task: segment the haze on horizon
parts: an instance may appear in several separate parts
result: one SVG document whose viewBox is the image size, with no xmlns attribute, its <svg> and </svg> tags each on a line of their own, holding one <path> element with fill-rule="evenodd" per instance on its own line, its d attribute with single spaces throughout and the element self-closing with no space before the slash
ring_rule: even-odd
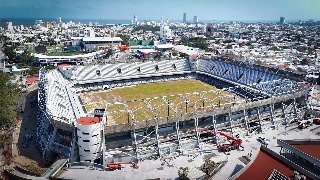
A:
<svg viewBox="0 0 320 180">
<path fill-rule="evenodd" d="M 199 20 L 245 20 L 249 21 L 278 20 L 282 16 L 289 20 L 310 20 L 308 19 L 320 20 L 320 14 L 318 10 L 320 6 L 320 0 L 269 0 L 265 1 L 261 0 L 163 0 L 159 1 L 153 0 L 120 0 L 116 1 L 102 0 L 66 0 L 68 1 L 60 0 L 12 0 L 8 1 L 4 0 L 0 0 L 0 18 L 53 18 L 62 17 L 62 19 L 133 19 L 133 15 L 137 15 L 139 21 L 148 20 L 158 20 L 162 17 L 172 20 L 182 20 L 183 13 L 187 13 L 187 20 L 192 22 L 193 16 L 198 16 Z"/>
</svg>

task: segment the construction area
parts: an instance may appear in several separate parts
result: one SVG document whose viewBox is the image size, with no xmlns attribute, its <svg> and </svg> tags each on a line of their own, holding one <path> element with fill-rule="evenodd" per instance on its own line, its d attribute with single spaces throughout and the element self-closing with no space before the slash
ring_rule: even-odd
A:
<svg viewBox="0 0 320 180">
<path fill-rule="evenodd" d="M 121 169 L 111 170 L 107 167 L 102 169 L 98 166 L 90 166 L 88 167 L 75 164 L 68 168 L 65 168 L 59 177 L 69 179 L 94 179 L 98 178 L 107 179 L 154 179 L 158 178 L 163 179 L 174 179 L 178 177 L 180 168 L 188 168 L 188 177 L 191 179 L 195 179 L 206 175 L 205 167 L 203 167 L 208 158 L 215 166 L 220 168 L 213 176 L 214 179 L 229 179 L 243 168 L 252 160 L 256 157 L 262 144 L 258 139 L 260 135 L 269 140 L 268 148 L 275 152 L 280 152 L 280 148 L 277 143 L 277 139 L 288 139 L 292 140 L 301 139 L 320 139 L 320 126 L 314 125 L 310 128 L 304 129 L 302 130 L 298 129 L 296 123 L 288 126 L 281 125 L 276 129 L 269 129 L 261 133 L 254 133 L 249 136 L 241 137 L 243 148 L 232 150 L 229 152 L 220 151 L 216 144 L 209 141 L 201 143 L 199 148 L 184 149 L 183 153 L 177 153 L 165 154 L 159 158 L 151 158 L 140 161 L 137 165 L 139 167 L 135 169 L 131 163 L 121 164 Z M 120 150 L 116 149 L 108 153 L 119 153 Z"/>
<path fill-rule="evenodd" d="M 86 113 L 91 108 L 95 108 L 92 112 L 88 112 L 87 117 L 78 117 L 76 123 L 68 122 L 69 118 L 56 119 L 62 116 L 48 116 L 48 112 L 39 113 L 36 102 L 37 94 L 37 88 L 33 87 L 22 97 L 21 116 L 13 135 L 12 156 L 12 169 L 17 174 L 23 177 L 39 176 L 43 178 L 56 177 L 68 179 L 91 179 L 95 178 L 112 179 L 174 179 L 178 177 L 187 177 L 194 179 L 215 177 L 219 179 L 234 178 L 255 158 L 262 146 L 280 153 L 278 140 L 292 140 L 296 137 L 307 139 L 319 139 L 320 132 L 318 124 L 320 115 L 317 111 L 317 93 L 314 87 L 311 91 L 298 87 L 291 91 L 279 93 L 275 96 L 238 85 L 231 85 L 218 79 L 209 78 L 202 75 L 191 74 L 190 76 L 179 76 L 167 78 L 147 78 L 108 82 L 104 84 L 86 84 L 73 87 L 79 96 L 73 97 L 71 87 L 58 84 L 55 89 L 62 94 L 49 93 L 51 100 L 49 101 L 40 93 L 39 109 L 46 110 L 46 103 L 53 102 L 55 98 L 61 99 L 61 104 L 51 104 L 53 110 L 67 117 L 77 115 L 77 111 L 69 111 L 82 107 Z M 81 119 L 98 119 L 81 125 Z M 80 103 L 73 102 L 69 104 L 65 100 L 73 100 L 79 97 Z M 36 134 L 44 139 L 36 143 Z M 103 87 L 96 92 L 89 91 L 98 87 Z M 169 79 L 177 79 L 177 81 L 163 82 Z M 146 90 L 159 90 L 162 94 Z M 39 85 L 39 93 L 45 88 Z M 141 87 L 134 92 L 129 89 Z M 42 127 L 41 132 L 37 132 L 37 127 Z M 187 87 L 195 88 L 184 92 Z M 42 150 L 36 148 L 43 144 Z M 111 85 L 113 90 L 106 91 Z M 160 86 L 168 88 L 167 92 Z M 275 85 L 278 81 L 270 83 Z M 60 111 L 57 107 L 65 109 Z"/>
</svg>

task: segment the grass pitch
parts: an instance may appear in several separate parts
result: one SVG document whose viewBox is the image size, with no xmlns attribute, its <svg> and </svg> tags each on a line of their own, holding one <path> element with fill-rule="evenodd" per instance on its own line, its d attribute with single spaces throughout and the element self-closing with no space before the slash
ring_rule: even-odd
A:
<svg viewBox="0 0 320 180">
<path fill-rule="evenodd" d="M 127 87 L 123 87 L 105 91 L 93 92 L 88 92 L 81 94 L 81 98 L 85 105 L 86 109 L 88 112 L 97 107 L 106 107 L 106 103 L 123 102 L 132 110 L 137 121 L 151 119 L 155 117 L 154 113 L 149 109 L 144 100 L 147 99 L 148 103 L 153 107 L 155 112 L 161 117 L 169 116 L 178 113 L 188 113 L 195 111 L 195 108 L 202 108 L 203 110 L 212 108 L 220 103 L 223 104 L 234 99 L 234 95 L 216 88 L 216 87 L 207 84 L 198 80 L 189 79 L 187 80 L 172 81 L 166 82 L 162 82 L 143 84 Z M 132 120 L 125 107 L 120 104 L 116 104 L 107 107 L 108 117 L 108 125 L 117 124 L 130 123 Z M 205 92 L 203 97 L 193 92 L 202 92 L 205 91 Z M 170 101 L 170 107 L 162 97 L 167 95 L 166 100 Z M 219 93 L 212 92 L 206 92 L 210 90 L 219 91 Z M 188 103 L 185 103 L 187 99 Z"/>
</svg>

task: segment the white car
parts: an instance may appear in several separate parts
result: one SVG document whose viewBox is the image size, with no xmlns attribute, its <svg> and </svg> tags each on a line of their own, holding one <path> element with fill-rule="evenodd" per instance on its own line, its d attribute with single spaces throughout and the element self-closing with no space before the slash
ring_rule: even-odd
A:
<svg viewBox="0 0 320 180">
<path fill-rule="evenodd" d="M 269 140 L 263 137 L 259 137 L 258 140 L 258 142 L 259 140 L 262 144 L 267 145 L 271 142 Z"/>
</svg>

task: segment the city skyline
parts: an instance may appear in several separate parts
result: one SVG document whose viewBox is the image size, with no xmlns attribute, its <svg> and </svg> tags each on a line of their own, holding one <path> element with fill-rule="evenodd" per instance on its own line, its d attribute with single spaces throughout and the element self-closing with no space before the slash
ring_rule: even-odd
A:
<svg viewBox="0 0 320 180">
<path fill-rule="evenodd" d="M 157 20 L 162 17 L 173 20 L 182 20 L 184 12 L 187 14 L 187 21 L 192 22 L 194 16 L 198 17 L 199 21 L 214 20 L 242 20 L 250 21 L 271 20 L 278 21 L 280 17 L 284 17 L 288 20 L 307 20 L 311 19 L 320 20 L 320 15 L 317 11 L 317 8 L 320 7 L 320 1 L 316 0 L 271 0 L 267 1 L 245 0 L 230 0 L 226 1 L 216 0 L 203 0 L 197 1 L 193 0 L 186 2 L 182 0 L 168 1 L 170 0 L 158 1 L 151 0 L 147 1 L 132 1 L 128 0 L 114 1 L 79 1 L 72 0 L 66 1 L 59 0 L 45 1 L 35 0 L 31 1 L 15 0 L 9 1 L 0 0 L 2 5 L 0 8 L 0 18 L 54 18 L 61 17 L 64 19 L 133 19 L 133 15 L 137 15 L 139 21 L 148 20 Z"/>
</svg>

